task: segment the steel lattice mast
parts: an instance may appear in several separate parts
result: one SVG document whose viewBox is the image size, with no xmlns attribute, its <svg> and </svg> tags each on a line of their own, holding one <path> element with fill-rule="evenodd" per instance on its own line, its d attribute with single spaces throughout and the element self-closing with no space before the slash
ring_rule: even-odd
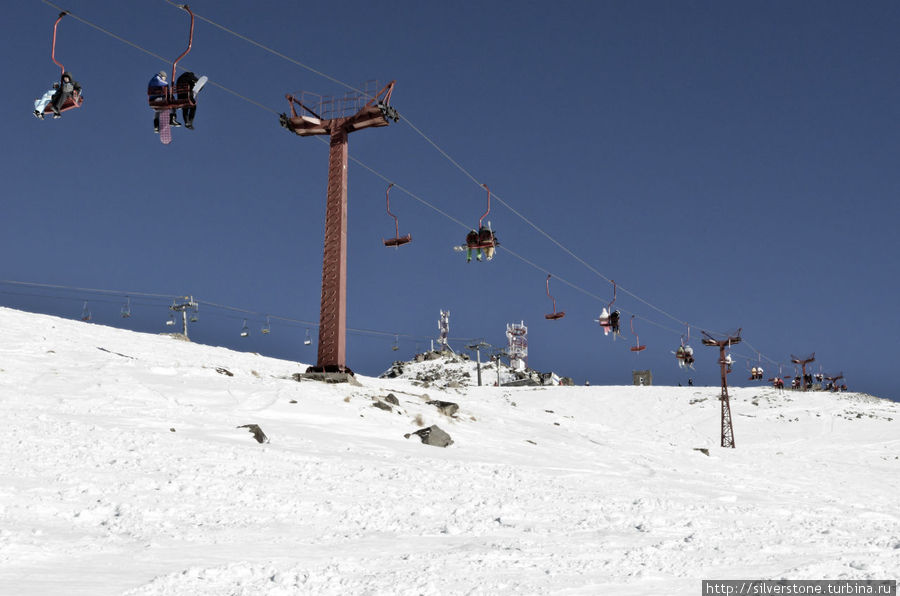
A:
<svg viewBox="0 0 900 596">
<path fill-rule="evenodd" d="M 721 373 L 721 392 L 720 396 L 721 406 L 721 447 L 735 448 L 735 444 L 727 381 L 727 375 L 730 371 L 725 352 L 726 347 L 739 343 L 741 339 L 740 335 L 741 329 L 738 329 L 736 333 L 723 340 L 717 340 L 703 330 L 702 333 L 705 337 L 702 341 L 703 345 L 710 346 L 717 346 L 719 349 L 719 361 Z"/>
<path fill-rule="evenodd" d="M 354 93 L 338 98 L 315 96 L 310 100 L 305 92 L 299 96 L 287 95 L 291 110 L 290 116 L 283 113 L 280 117 L 281 126 L 300 136 L 330 135 L 328 190 L 327 191 L 321 302 L 317 364 L 306 373 L 323 374 L 352 374 L 346 363 L 347 220 L 348 204 L 347 196 L 348 136 L 352 132 L 366 128 L 387 126 L 391 119 L 398 121 L 399 115 L 389 104 L 395 82 L 392 81 L 375 94 Z"/>
</svg>

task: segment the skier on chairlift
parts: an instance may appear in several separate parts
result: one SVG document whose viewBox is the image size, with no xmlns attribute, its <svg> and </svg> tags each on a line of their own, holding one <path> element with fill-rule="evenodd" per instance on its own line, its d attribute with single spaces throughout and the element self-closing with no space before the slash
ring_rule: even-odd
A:
<svg viewBox="0 0 900 596">
<path fill-rule="evenodd" d="M 495 248 L 498 243 L 494 234 L 490 229 L 482 226 L 479 231 L 478 236 L 478 242 L 483 247 L 484 253 L 488 261 L 493 259 Z"/>
<path fill-rule="evenodd" d="M 609 322 L 611 330 L 614 335 L 620 335 L 620 327 L 619 323 L 620 317 L 620 310 L 614 310 L 609 316 Z"/>
<path fill-rule="evenodd" d="M 186 71 L 179 76 L 176 81 L 176 87 L 177 99 L 195 101 L 194 87 L 200 79 L 192 72 Z M 182 118 L 187 129 L 193 129 L 193 122 L 196 112 L 196 105 L 184 105 L 182 108 Z"/>
<path fill-rule="evenodd" d="M 479 233 L 473 229 L 466 235 L 466 245 L 467 263 L 471 261 L 473 248 L 476 253 L 476 261 L 482 261 L 482 250 L 479 245 Z"/>
<path fill-rule="evenodd" d="M 63 72 L 60 79 L 59 83 L 54 85 L 54 92 L 51 97 L 49 102 L 43 104 L 43 105 L 38 113 L 38 101 L 42 102 L 43 98 L 35 102 L 35 115 L 42 118 L 45 107 L 49 104 L 53 112 L 53 118 L 57 119 L 61 117 L 61 111 L 67 101 L 73 98 L 77 99 L 81 93 L 81 87 L 79 83 L 75 81 L 68 72 Z"/>
<path fill-rule="evenodd" d="M 167 75 L 165 71 L 161 70 L 152 78 L 148 84 L 148 92 L 150 103 L 162 104 L 166 102 L 168 86 Z M 170 126 L 177 127 L 182 126 L 177 120 L 176 111 L 171 109 L 170 114 Z M 154 110 L 154 132 L 159 134 L 159 121 L 160 113 L 158 110 Z"/>
<path fill-rule="evenodd" d="M 50 89 L 45 92 L 42 97 L 34 101 L 34 116 L 40 119 L 44 119 L 44 111 L 49 104 L 59 88 L 59 82 L 54 82 Z"/>
</svg>

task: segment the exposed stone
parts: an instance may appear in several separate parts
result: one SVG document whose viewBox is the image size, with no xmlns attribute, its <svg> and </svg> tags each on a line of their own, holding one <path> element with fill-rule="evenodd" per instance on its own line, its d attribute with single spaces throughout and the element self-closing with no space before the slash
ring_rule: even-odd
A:
<svg viewBox="0 0 900 596">
<path fill-rule="evenodd" d="M 425 402 L 429 405 L 434 405 L 441 413 L 447 416 L 452 416 L 458 411 L 459 407 L 456 403 L 437 400 Z"/>
<path fill-rule="evenodd" d="M 702 453 L 707 456 L 709 456 L 709 449 L 705 448 L 695 448 L 693 449 Z"/>
<path fill-rule="evenodd" d="M 389 393 L 384 399 L 384 401 L 394 405 L 399 405 L 399 401 L 393 393 Z"/>
<path fill-rule="evenodd" d="M 221 367 L 217 367 L 215 370 L 220 374 L 221 374 L 225 375 L 229 377 L 233 377 L 235 375 L 227 369 Z"/>
<path fill-rule="evenodd" d="M 256 439 L 258 443 L 268 443 L 269 439 L 262 430 L 257 424 L 248 424 L 239 426 L 236 428 L 247 428 L 253 435 L 254 439 Z"/>
<path fill-rule="evenodd" d="M 393 411 L 391 406 L 383 402 L 377 400 L 373 402 L 372 406 L 386 411 L 391 412 Z"/>
<path fill-rule="evenodd" d="M 412 433 L 405 434 L 404 437 L 408 439 L 413 435 L 417 435 L 424 444 L 441 447 L 446 447 L 454 443 L 450 436 L 436 425 L 432 425 L 432 426 L 418 430 Z"/>
</svg>

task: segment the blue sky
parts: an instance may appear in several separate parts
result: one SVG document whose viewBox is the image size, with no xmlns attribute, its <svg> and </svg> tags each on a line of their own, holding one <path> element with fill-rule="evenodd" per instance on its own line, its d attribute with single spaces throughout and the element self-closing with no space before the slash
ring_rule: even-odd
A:
<svg viewBox="0 0 900 596">
<path fill-rule="evenodd" d="M 121 294 L 0 284 L 0 304 L 77 318 L 87 299 L 95 322 L 163 332 L 172 295 L 192 294 L 201 302 L 201 317 L 190 333 L 198 341 L 314 363 L 316 346 L 303 346 L 307 324 L 271 319 L 272 334 L 262 336 L 265 314 L 315 323 L 319 309 L 328 145 L 281 130 L 276 113 L 288 110 L 285 93 L 342 94 L 367 80 L 397 81 L 392 102 L 402 121 L 351 135 L 349 176 L 350 230 L 348 326 L 359 331 L 349 335 L 348 366 L 365 374 L 378 374 L 436 335 L 439 309 L 451 310 L 451 336 L 504 344 L 506 323 L 524 321 L 529 327 L 530 365 L 596 384 L 629 384 L 632 370 L 650 368 L 657 384 L 687 383 L 672 354 L 688 322 L 697 354 L 695 384 L 718 384 L 715 350 L 699 346 L 700 330 L 729 331 L 742 326 L 746 343 L 732 350 L 740 366 L 729 382 L 744 385 L 746 362 L 760 351 L 768 374 L 795 355 L 816 354 L 815 372 L 843 373 L 852 389 L 899 398 L 891 367 L 883 364 L 897 346 L 898 156 L 900 5 L 894 2 L 641 2 L 331 3 L 321 8 L 283 1 L 195 1 L 194 50 L 179 64 L 212 80 L 201 96 L 194 131 L 176 129 L 171 146 L 159 144 L 146 103 L 146 82 L 167 63 L 133 46 L 173 60 L 186 46 L 188 15 L 165 1 L 72 0 L 59 6 L 74 13 L 61 21 L 56 56 L 84 87 L 85 106 L 56 121 L 36 121 L 30 105 L 60 74 L 49 55 L 54 6 L 34 0 L 7 6 L 0 44 L 9 91 L 0 100 L 9 117 L 2 158 L 4 214 L 0 228 L 4 280 L 117 291 Z M 468 263 L 453 250 L 485 210 L 484 182 L 512 211 L 495 199 L 489 218 L 503 246 L 492 263 Z M 613 342 L 592 321 L 612 295 L 611 278 L 623 286 L 615 306 L 632 315 L 645 352 L 629 352 L 633 336 Z M 383 208 L 387 180 L 393 181 L 392 210 L 414 242 L 395 250 L 382 247 L 394 224 Z M 545 321 L 553 306 L 544 291 L 547 272 L 562 320 Z M 293 59 L 287 61 L 222 30 L 209 20 Z M 126 292 L 134 293 L 132 319 L 118 316 Z M 254 334 L 238 337 L 245 317 Z"/>
</svg>

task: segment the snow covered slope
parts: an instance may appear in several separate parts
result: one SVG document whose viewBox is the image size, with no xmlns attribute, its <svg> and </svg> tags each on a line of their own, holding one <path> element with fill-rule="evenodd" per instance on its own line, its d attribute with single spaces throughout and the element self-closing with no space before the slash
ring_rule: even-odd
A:
<svg viewBox="0 0 900 596">
<path fill-rule="evenodd" d="M 4 593 L 38 595 L 533 594 L 697 594 L 702 578 L 898 578 L 900 571 L 900 409 L 896 403 L 857 394 L 777 393 L 769 387 L 732 390 L 736 450 L 719 448 L 719 388 L 625 387 L 422 388 L 408 380 L 361 378 L 362 387 L 292 380 L 305 365 L 83 323 L 0 308 L 0 406 L 5 434 L 0 446 L 0 584 Z M 435 423 L 450 434 L 455 443 L 444 450 L 403 435 Z M 441 414 L 429 400 L 452 401 L 461 406 L 453 419 Z M 244 426 L 258 423 L 271 442 L 259 445 Z M 400 402 L 389 411 L 372 406 L 390 393 Z"/>
</svg>

